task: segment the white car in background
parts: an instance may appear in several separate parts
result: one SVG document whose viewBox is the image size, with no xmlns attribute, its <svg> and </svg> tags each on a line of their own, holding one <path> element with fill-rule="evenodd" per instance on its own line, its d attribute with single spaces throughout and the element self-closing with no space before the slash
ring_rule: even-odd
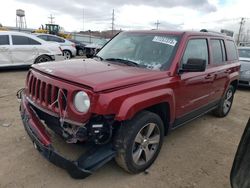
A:
<svg viewBox="0 0 250 188">
<path fill-rule="evenodd" d="M 63 55 L 65 59 L 69 59 L 75 56 L 76 56 L 76 52 L 77 52 L 75 45 L 76 44 L 68 40 L 61 37 L 49 34 L 37 33 L 34 34 L 41 39 L 45 40 L 45 41 L 57 43 L 61 46 L 63 53 Z"/>
<path fill-rule="evenodd" d="M 24 66 L 31 65 L 35 63 L 40 63 L 50 61 L 59 60 L 63 59 L 62 55 L 62 51 L 59 45 L 49 43 L 40 39 L 33 35 L 19 32 L 9 31 L 0 31 L 0 67 L 9 67 Z"/>
</svg>

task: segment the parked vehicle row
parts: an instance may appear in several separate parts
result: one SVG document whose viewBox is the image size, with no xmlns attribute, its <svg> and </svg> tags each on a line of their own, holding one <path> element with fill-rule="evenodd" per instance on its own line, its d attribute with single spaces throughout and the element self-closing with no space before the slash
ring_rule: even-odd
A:
<svg viewBox="0 0 250 188">
<path fill-rule="evenodd" d="M 72 42 L 76 44 L 75 45 L 77 51 L 77 55 L 82 56 L 86 54 L 85 46 L 87 45 L 79 41 L 72 39 L 68 39 Z"/>
<path fill-rule="evenodd" d="M 49 61 L 61 60 L 63 59 L 62 55 L 62 51 L 59 44 L 49 43 L 32 35 L 19 32 L 1 31 L 0 34 L 0 67 L 6 67 L 25 66 L 38 63 Z"/>
</svg>

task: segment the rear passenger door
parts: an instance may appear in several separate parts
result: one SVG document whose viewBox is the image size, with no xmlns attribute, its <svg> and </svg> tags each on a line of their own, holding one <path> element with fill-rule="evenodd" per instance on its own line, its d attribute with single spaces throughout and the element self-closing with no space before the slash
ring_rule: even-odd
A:
<svg viewBox="0 0 250 188">
<path fill-rule="evenodd" d="M 31 38 L 26 36 L 16 35 L 11 35 L 12 41 L 11 51 L 12 55 L 13 64 L 25 64 L 25 65 L 29 64 L 33 64 L 37 56 L 38 57 L 39 55 L 39 50 L 38 48 L 41 43 Z"/>
<path fill-rule="evenodd" d="M 11 55 L 9 47 L 10 47 L 10 44 L 9 35 L 5 34 L 7 35 L 0 35 L 0 66 L 11 65 L 12 63 Z"/>
<path fill-rule="evenodd" d="M 213 70 L 215 73 L 215 78 L 214 82 L 212 86 L 214 90 L 213 99 L 216 100 L 220 99 L 224 91 L 226 82 L 227 80 L 227 66 L 225 44 L 224 40 L 219 38 L 210 38 L 211 58 L 211 66 Z"/>
</svg>

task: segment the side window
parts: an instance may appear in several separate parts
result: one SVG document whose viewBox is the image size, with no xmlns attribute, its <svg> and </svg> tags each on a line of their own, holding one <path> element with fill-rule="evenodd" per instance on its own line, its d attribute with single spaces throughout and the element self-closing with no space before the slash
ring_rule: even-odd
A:
<svg viewBox="0 0 250 188">
<path fill-rule="evenodd" d="M 227 52 L 227 56 L 229 61 L 237 60 L 238 58 L 236 47 L 234 42 L 229 40 L 226 41 Z"/>
<path fill-rule="evenodd" d="M 188 59 L 193 58 L 202 59 L 206 60 L 207 65 L 208 63 L 208 53 L 207 40 L 205 39 L 193 39 L 189 40 L 182 59 L 182 64 L 186 64 L 188 60 Z"/>
<path fill-rule="evenodd" d="M 9 36 L 7 35 L 0 35 L 0 45 L 9 45 Z"/>
<path fill-rule="evenodd" d="M 12 41 L 13 45 L 41 45 L 41 43 L 31 38 L 24 36 L 12 35 Z"/>
<path fill-rule="evenodd" d="M 48 35 L 49 41 L 57 42 L 62 43 L 64 43 L 66 41 L 62 39 L 57 37 L 49 36 Z"/>
<path fill-rule="evenodd" d="M 32 45 L 41 45 L 41 43 L 31 38 L 29 38 L 29 44 Z"/>
<path fill-rule="evenodd" d="M 37 36 L 37 37 L 46 41 L 48 41 L 48 39 L 47 35 L 41 35 Z"/>
<path fill-rule="evenodd" d="M 223 41 L 219 39 L 211 39 L 211 44 L 212 58 L 212 62 L 215 64 L 220 64 L 224 63 L 225 59 L 225 50 Z"/>
</svg>

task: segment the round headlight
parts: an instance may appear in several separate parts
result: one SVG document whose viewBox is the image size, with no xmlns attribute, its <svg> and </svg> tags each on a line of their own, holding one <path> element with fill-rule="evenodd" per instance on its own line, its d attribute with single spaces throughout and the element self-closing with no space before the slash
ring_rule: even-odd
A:
<svg viewBox="0 0 250 188">
<path fill-rule="evenodd" d="M 80 91 L 75 95 L 74 100 L 74 105 L 77 111 L 82 112 L 80 113 L 84 113 L 88 111 L 90 106 L 90 100 L 87 93 L 83 91 Z"/>
</svg>

